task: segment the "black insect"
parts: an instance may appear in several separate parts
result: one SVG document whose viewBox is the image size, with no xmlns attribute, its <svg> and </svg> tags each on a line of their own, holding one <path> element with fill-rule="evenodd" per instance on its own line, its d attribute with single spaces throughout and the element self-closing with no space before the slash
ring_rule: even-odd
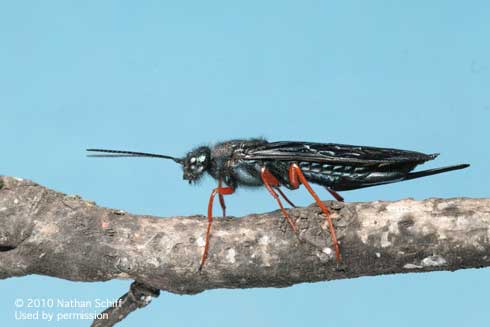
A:
<svg viewBox="0 0 490 327">
<path fill-rule="evenodd" d="M 171 159 L 183 166 L 183 179 L 191 183 L 200 179 L 206 172 L 218 181 L 218 187 L 212 191 L 208 206 L 208 224 L 205 245 L 199 269 L 201 270 L 208 256 L 209 239 L 213 215 L 212 210 L 214 198 L 217 194 L 225 217 L 226 209 L 223 195 L 232 194 L 238 186 L 258 187 L 264 186 L 276 200 L 285 218 L 293 230 L 297 231 L 295 223 L 291 220 L 280 199 L 280 194 L 290 205 L 294 206 L 280 189 L 281 185 L 293 190 L 303 184 L 323 211 L 327 221 L 338 263 L 340 259 L 340 250 L 329 211 L 308 183 L 323 185 L 339 202 L 344 200 L 336 191 L 345 191 L 413 179 L 468 167 L 469 163 L 414 172 L 410 172 L 418 165 L 435 158 L 439 154 L 429 154 L 395 149 L 337 144 L 284 141 L 280 142 L 268 142 L 262 139 L 251 139 L 249 140 L 233 140 L 219 143 L 212 147 L 202 146 L 191 151 L 183 158 L 176 158 L 171 156 L 139 152 L 99 149 L 87 149 L 87 151 L 105 153 L 90 156 L 107 157 L 147 157 Z"/>
</svg>

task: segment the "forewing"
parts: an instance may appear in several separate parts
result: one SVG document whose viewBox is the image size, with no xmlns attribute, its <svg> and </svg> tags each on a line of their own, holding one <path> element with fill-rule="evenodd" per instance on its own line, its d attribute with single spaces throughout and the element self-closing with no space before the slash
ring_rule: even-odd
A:
<svg viewBox="0 0 490 327">
<path fill-rule="evenodd" d="M 422 162 L 433 159 L 438 155 L 436 154 L 429 155 L 418 152 L 394 149 L 327 143 L 316 143 L 285 141 L 283 142 L 274 142 L 265 144 L 258 147 L 249 149 L 243 152 L 242 158 L 246 160 L 270 160 L 293 161 L 300 161 L 339 164 L 355 164 L 360 165 L 383 164 L 391 164 L 413 162 Z"/>
</svg>

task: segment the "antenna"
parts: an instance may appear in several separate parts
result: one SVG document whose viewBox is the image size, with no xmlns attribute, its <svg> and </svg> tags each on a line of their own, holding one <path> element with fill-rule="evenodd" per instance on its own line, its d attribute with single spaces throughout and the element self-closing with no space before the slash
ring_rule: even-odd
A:
<svg viewBox="0 0 490 327">
<path fill-rule="evenodd" d="M 158 154 L 140 152 L 128 151 L 117 150 L 99 149 L 87 149 L 85 150 L 91 152 L 95 152 L 106 153 L 104 154 L 88 154 L 87 157 L 146 157 L 166 159 L 170 159 L 182 165 L 184 160 L 180 158 L 176 158 L 171 156 Z"/>
</svg>

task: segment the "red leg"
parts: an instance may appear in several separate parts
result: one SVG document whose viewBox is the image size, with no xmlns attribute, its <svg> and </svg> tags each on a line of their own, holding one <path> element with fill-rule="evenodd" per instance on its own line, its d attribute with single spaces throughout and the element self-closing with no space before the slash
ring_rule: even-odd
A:
<svg viewBox="0 0 490 327">
<path fill-rule="evenodd" d="M 290 200 L 289 199 L 282 191 L 280 188 L 281 187 L 274 187 L 274 189 L 276 189 L 286 202 L 294 208 L 296 208 L 295 204 Z"/>
<path fill-rule="evenodd" d="M 214 198 L 216 194 L 223 195 L 233 194 L 234 190 L 232 187 L 219 187 L 214 189 L 213 189 L 212 193 L 211 193 L 208 205 L 208 222 L 206 234 L 205 239 L 205 245 L 204 250 L 199 268 L 199 271 L 201 271 L 204 264 L 207 258 L 209 246 L 209 240 L 212 222 L 213 220 L 213 206 Z"/>
<path fill-rule="evenodd" d="M 340 202 L 344 202 L 344 198 L 342 196 L 332 189 L 328 187 L 325 187 L 328 192 L 338 201 Z"/>
<path fill-rule="evenodd" d="M 299 185 L 299 180 L 303 184 L 315 200 L 316 202 L 323 212 L 326 218 L 334 247 L 335 247 L 336 257 L 337 262 L 341 261 L 339 245 L 337 239 L 334 226 L 331 219 L 329 210 L 327 208 L 323 203 L 318 196 L 311 187 L 306 179 L 303 174 L 299 166 L 295 163 L 292 163 L 289 169 L 290 182 L 293 187 Z"/>
<path fill-rule="evenodd" d="M 226 207 L 223 194 L 219 193 L 218 195 L 220 204 L 222 209 L 223 217 L 224 218 L 226 218 Z M 221 177 L 218 182 L 218 188 L 221 188 L 222 186 L 222 182 Z"/>
<path fill-rule="evenodd" d="M 277 179 L 264 167 L 261 170 L 261 178 L 265 186 L 270 193 L 276 200 L 285 218 L 295 233 L 297 230 L 297 228 L 293 221 L 291 220 L 280 199 L 278 195 L 274 190 L 273 187 L 278 187 L 279 183 Z"/>
</svg>

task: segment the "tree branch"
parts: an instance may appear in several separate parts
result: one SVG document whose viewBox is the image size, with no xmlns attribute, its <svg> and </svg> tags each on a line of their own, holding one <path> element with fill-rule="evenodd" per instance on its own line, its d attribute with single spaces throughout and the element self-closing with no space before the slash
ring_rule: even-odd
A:
<svg viewBox="0 0 490 327">
<path fill-rule="evenodd" d="M 132 312 L 149 304 L 154 297 L 158 297 L 160 292 L 158 289 L 154 289 L 136 281 L 132 283 L 129 291 L 118 299 L 112 306 L 108 308 L 99 315 L 100 318 L 96 318 L 91 326 L 92 327 L 109 327 L 114 325 L 122 320 Z"/>
<path fill-rule="evenodd" d="M 99 207 L 78 197 L 55 192 L 30 181 L 2 176 L 0 180 L 0 279 L 31 274 L 47 275 L 75 281 L 103 281 L 118 278 L 135 280 L 149 289 L 159 289 L 181 294 L 193 294 L 216 288 L 284 287 L 297 283 L 395 273 L 457 269 L 490 266 L 490 199 L 470 199 L 466 198 L 414 200 L 406 199 L 394 202 L 346 203 L 327 201 L 338 233 L 343 260 L 341 269 L 337 269 L 334 253 L 324 218 L 316 205 L 288 210 L 291 218 L 296 221 L 300 231 L 299 238 L 292 232 L 279 211 L 262 214 L 254 214 L 238 219 L 216 219 L 213 225 L 209 257 L 202 272 L 198 273 L 199 260 L 203 250 L 207 219 L 202 216 L 161 218 L 128 214 L 123 211 Z"/>
</svg>

